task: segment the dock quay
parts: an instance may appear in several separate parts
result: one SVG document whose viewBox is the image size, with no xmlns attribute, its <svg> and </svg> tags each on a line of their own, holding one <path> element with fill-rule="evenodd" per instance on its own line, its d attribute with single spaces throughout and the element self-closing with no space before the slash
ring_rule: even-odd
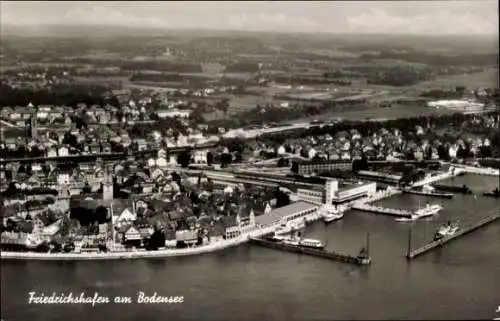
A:
<svg viewBox="0 0 500 321">
<path fill-rule="evenodd" d="M 410 218 L 412 215 L 412 211 L 403 209 L 397 209 L 374 206 L 371 205 L 358 203 L 359 204 L 354 204 L 352 208 L 353 209 L 366 212 L 388 215 L 400 217 L 405 217 Z"/>
<path fill-rule="evenodd" d="M 421 247 L 411 251 L 411 232 L 410 234 L 408 250 L 407 255 L 406 254 L 407 259 L 412 259 L 418 256 L 428 252 L 443 245 L 471 232 L 476 230 L 489 224 L 499 219 L 500 218 L 500 214 L 496 213 L 496 214 L 488 216 L 469 226 L 459 230 L 456 234 L 443 238 L 439 240 L 433 241 Z"/>
<path fill-rule="evenodd" d="M 359 256 L 355 256 L 344 254 L 332 252 L 324 250 L 308 248 L 301 247 L 269 241 L 261 238 L 250 238 L 250 244 L 258 245 L 264 247 L 281 250 L 294 253 L 308 255 L 323 258 L 335 260 L 346 263 L 357 265 L 369 265 L 371 261 L 370 257 Z"/>
<path fill-rule="evenodd" d="M 482 175 L 495 176 L 500 176 L 500 171 L 499 169 L 491 168 L 478 167 L 463 165 L 457 164 L 453 164 L 456 168 L 461 170 L 467 173 Z"/>
</svg>

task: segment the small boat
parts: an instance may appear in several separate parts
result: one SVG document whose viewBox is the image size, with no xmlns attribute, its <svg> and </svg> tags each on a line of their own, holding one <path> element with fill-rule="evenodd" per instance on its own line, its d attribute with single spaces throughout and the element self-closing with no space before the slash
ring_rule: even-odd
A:
<svg viewBox="0 0 500 321">
<path fill-rule="evenodd" d="M 435 240 L 441 239 L 441 238 L 453 235 L 457 232 L 459 228 L 458 223 L 452 224 L 450 220 L 446 225 L 441 226 L 437 231 L 435 235 Z"/>
<path fill-rule="evenodd" d="M 414 216 L 410 216 L 412 217 L 408 217 L 396 218 L 395 221 L 400 222 L 413 222 L 417 220 L 418 218 Z"/>
<path fill-rule="evenodd" d="M 299 242 L 299 246 L 304 247 L 318 249 L 323 249 L 324 247 L 324 246 L 321 241 L 314 239 L 301 239 Z"/>
<path fill-rule="evenodd" d="M 343 218 L 344 214 L 342 210 L 338 210 L 340 208 L 327 205 L 325 205 L 322 210 L 323 214 L 322 215 L 323 221 L 326 223 L 332 222 L 339 219 Z"/>
<path fill-rule="evenodd" d="M 421 208 L 415 211 L 414 214 L 417 218 L 421 218 L 434 215 L 440 212 L 443 208 L 444 207 L 438 204 L 434 204 L 432 205 L 428 204 L 423 208 Z"/>
<path fill-rule="evenodd" d="M 325 223 L 328 223 L 343 218 L 344 214 L 343 212 L 336 210 L 338 209 L 326 208 L 322 216 Z"/>
<path fill-rule="evenodd" d="M 491 192 L 484 192 L 483 195 L 486 196 L 498 198 L 500 197 L 500 193 L 499 188 L 497 188 Z"/>
</svg>

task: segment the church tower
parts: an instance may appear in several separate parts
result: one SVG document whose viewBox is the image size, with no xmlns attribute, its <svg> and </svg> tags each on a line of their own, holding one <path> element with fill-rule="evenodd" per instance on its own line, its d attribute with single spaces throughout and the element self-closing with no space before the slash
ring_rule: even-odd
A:
<svg viewBox="0 0 500 321">
<path fill-rule="evenodd" d="M 103 180 L 103 188 L 102 186 L 103 194 L 103 199 L 106 200 L 112 200 L 114 195 L 113 188 L 112 169 L 108 168 L 110 167 L 105 167 L 105 170 Z"/>
<path fill-rule="evenodd" d="M 250 210 L 249 219 L 249 225 L 251 226 L 255 226 L 255 215 L 253 209 Z"/>
<path fill-rule="evenodd" d="M 241 218 L 239 210 L 236 216 L 236 222 L 239 227 L 241 224 Z"/>
</svg>

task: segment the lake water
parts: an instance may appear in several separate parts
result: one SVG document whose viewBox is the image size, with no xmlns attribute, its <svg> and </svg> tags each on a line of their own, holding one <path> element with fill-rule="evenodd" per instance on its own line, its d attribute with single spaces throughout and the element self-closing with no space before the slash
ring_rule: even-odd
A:
<svg viewBox="0 0 500 321">
<path fill-rule="evenodd" d="M 432 203 L 442 203 L 446 208 L 433 220 L 410 223 L 398 223 L 391 217 L 353 211 L 346 213 L 344 219 L 327 225 L 317 222 L 307 228 L 306 235 L 326 241 L 328 248 L 354 254 L 365 244 L 366 233 L 370 232 L 371 267 L 357 267 L 338 262 L 246 245 L 207 255 L 188 257 L 128 261 L 70 262 L 2 261 L 1 281 L 2 285 L 1 307 L 3 320 L 156 320 L 248 320 L 425 319 L 492 319 L 500 315 L 494 312 L 500 304 L 500 223 L 496 222 L 409 262 L 405 258 L 409 228 L 413 230 L 413 248 L 432 239 L 435 229 L 448 219 L 459 219 L 462 226 L 500 209 L 499 199 L 483 197 L 481 192 L 493 190 L 498 184 L 498 177 L 467 175 L 445 182 L 457 185 L 467 184 L 478 196 L 456 194 L 455 199 L 430 199 Z M 136 296 L 138 291 L 144 291 L 147 295 L 184 296 L 184 304 L 138 304 L 76 305 L 28 305 L 27 300 L 29 291 L 52 293 L 85 292 L 92 297 L 95 291 L 104 296 Z M 413 208 L 426 204 L 426 197 L 414 195 L 397 195 L 380 203 L 386 206 L 405 208 Z"/>
</svg>

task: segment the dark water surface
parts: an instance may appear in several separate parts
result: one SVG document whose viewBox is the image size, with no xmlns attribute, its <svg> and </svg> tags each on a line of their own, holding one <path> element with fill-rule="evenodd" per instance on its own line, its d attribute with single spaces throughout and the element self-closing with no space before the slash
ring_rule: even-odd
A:
<svg viewBox="0 0 500 321">
<path fill-rule="evenodd" d="M 422 245 L 431 239 L 437 227 L 448 219 L 459 219 L 462 227 L 500 209 L 500 200 L 481 196 L 483 191 L 489 191 L 498 186 L 498 177 L 468 175 L 444 182 L 457 185 L 468 184 L 478 195 L 476 199 L 471 195 L 456 195 L 454 200 L 430 199 L 432 203 L 442 203 L 446 208 L 432 220 L 400 224 L 390 217 L 353 211 L 346 214 L 343 220 L 326 225 L 318 221 L 307 228 L 306 235 L 328 242 L 328 248 L 353 254 L 360 250 L 369 231 L 372 265 L 368 267 L 356 267 L 333 261 L 246 245 L 203 256 L 128 261 L 70 262 L 2 261 L 2 317 L 5 321 L 16 320 L 206 320 L 246 320 L 417 319 L 492 319 L 500 315 L 494 312 L 500 304 L 500 222 L 493 223 L 445 246 L 408 262 L 404 256 L 407 248 L 409 227 L 413 230 L 413 248 Z M 110 304 L 93 307 L 86 305 L 27 305 L 29 291 L 42 292 L 48 295 L 61 292 L 78 294 L 83 291 L 92 296 L 95 291 L 104 296 L 136 296 L 139 290 L 151 296 L 155 292 L 163 296 L 183 295 L 184 304 Z M 414 208 L 427 202 L 425 197 L 413 195 L 399 195 L 380 202 L 387 207 Z"/>
</svg>

